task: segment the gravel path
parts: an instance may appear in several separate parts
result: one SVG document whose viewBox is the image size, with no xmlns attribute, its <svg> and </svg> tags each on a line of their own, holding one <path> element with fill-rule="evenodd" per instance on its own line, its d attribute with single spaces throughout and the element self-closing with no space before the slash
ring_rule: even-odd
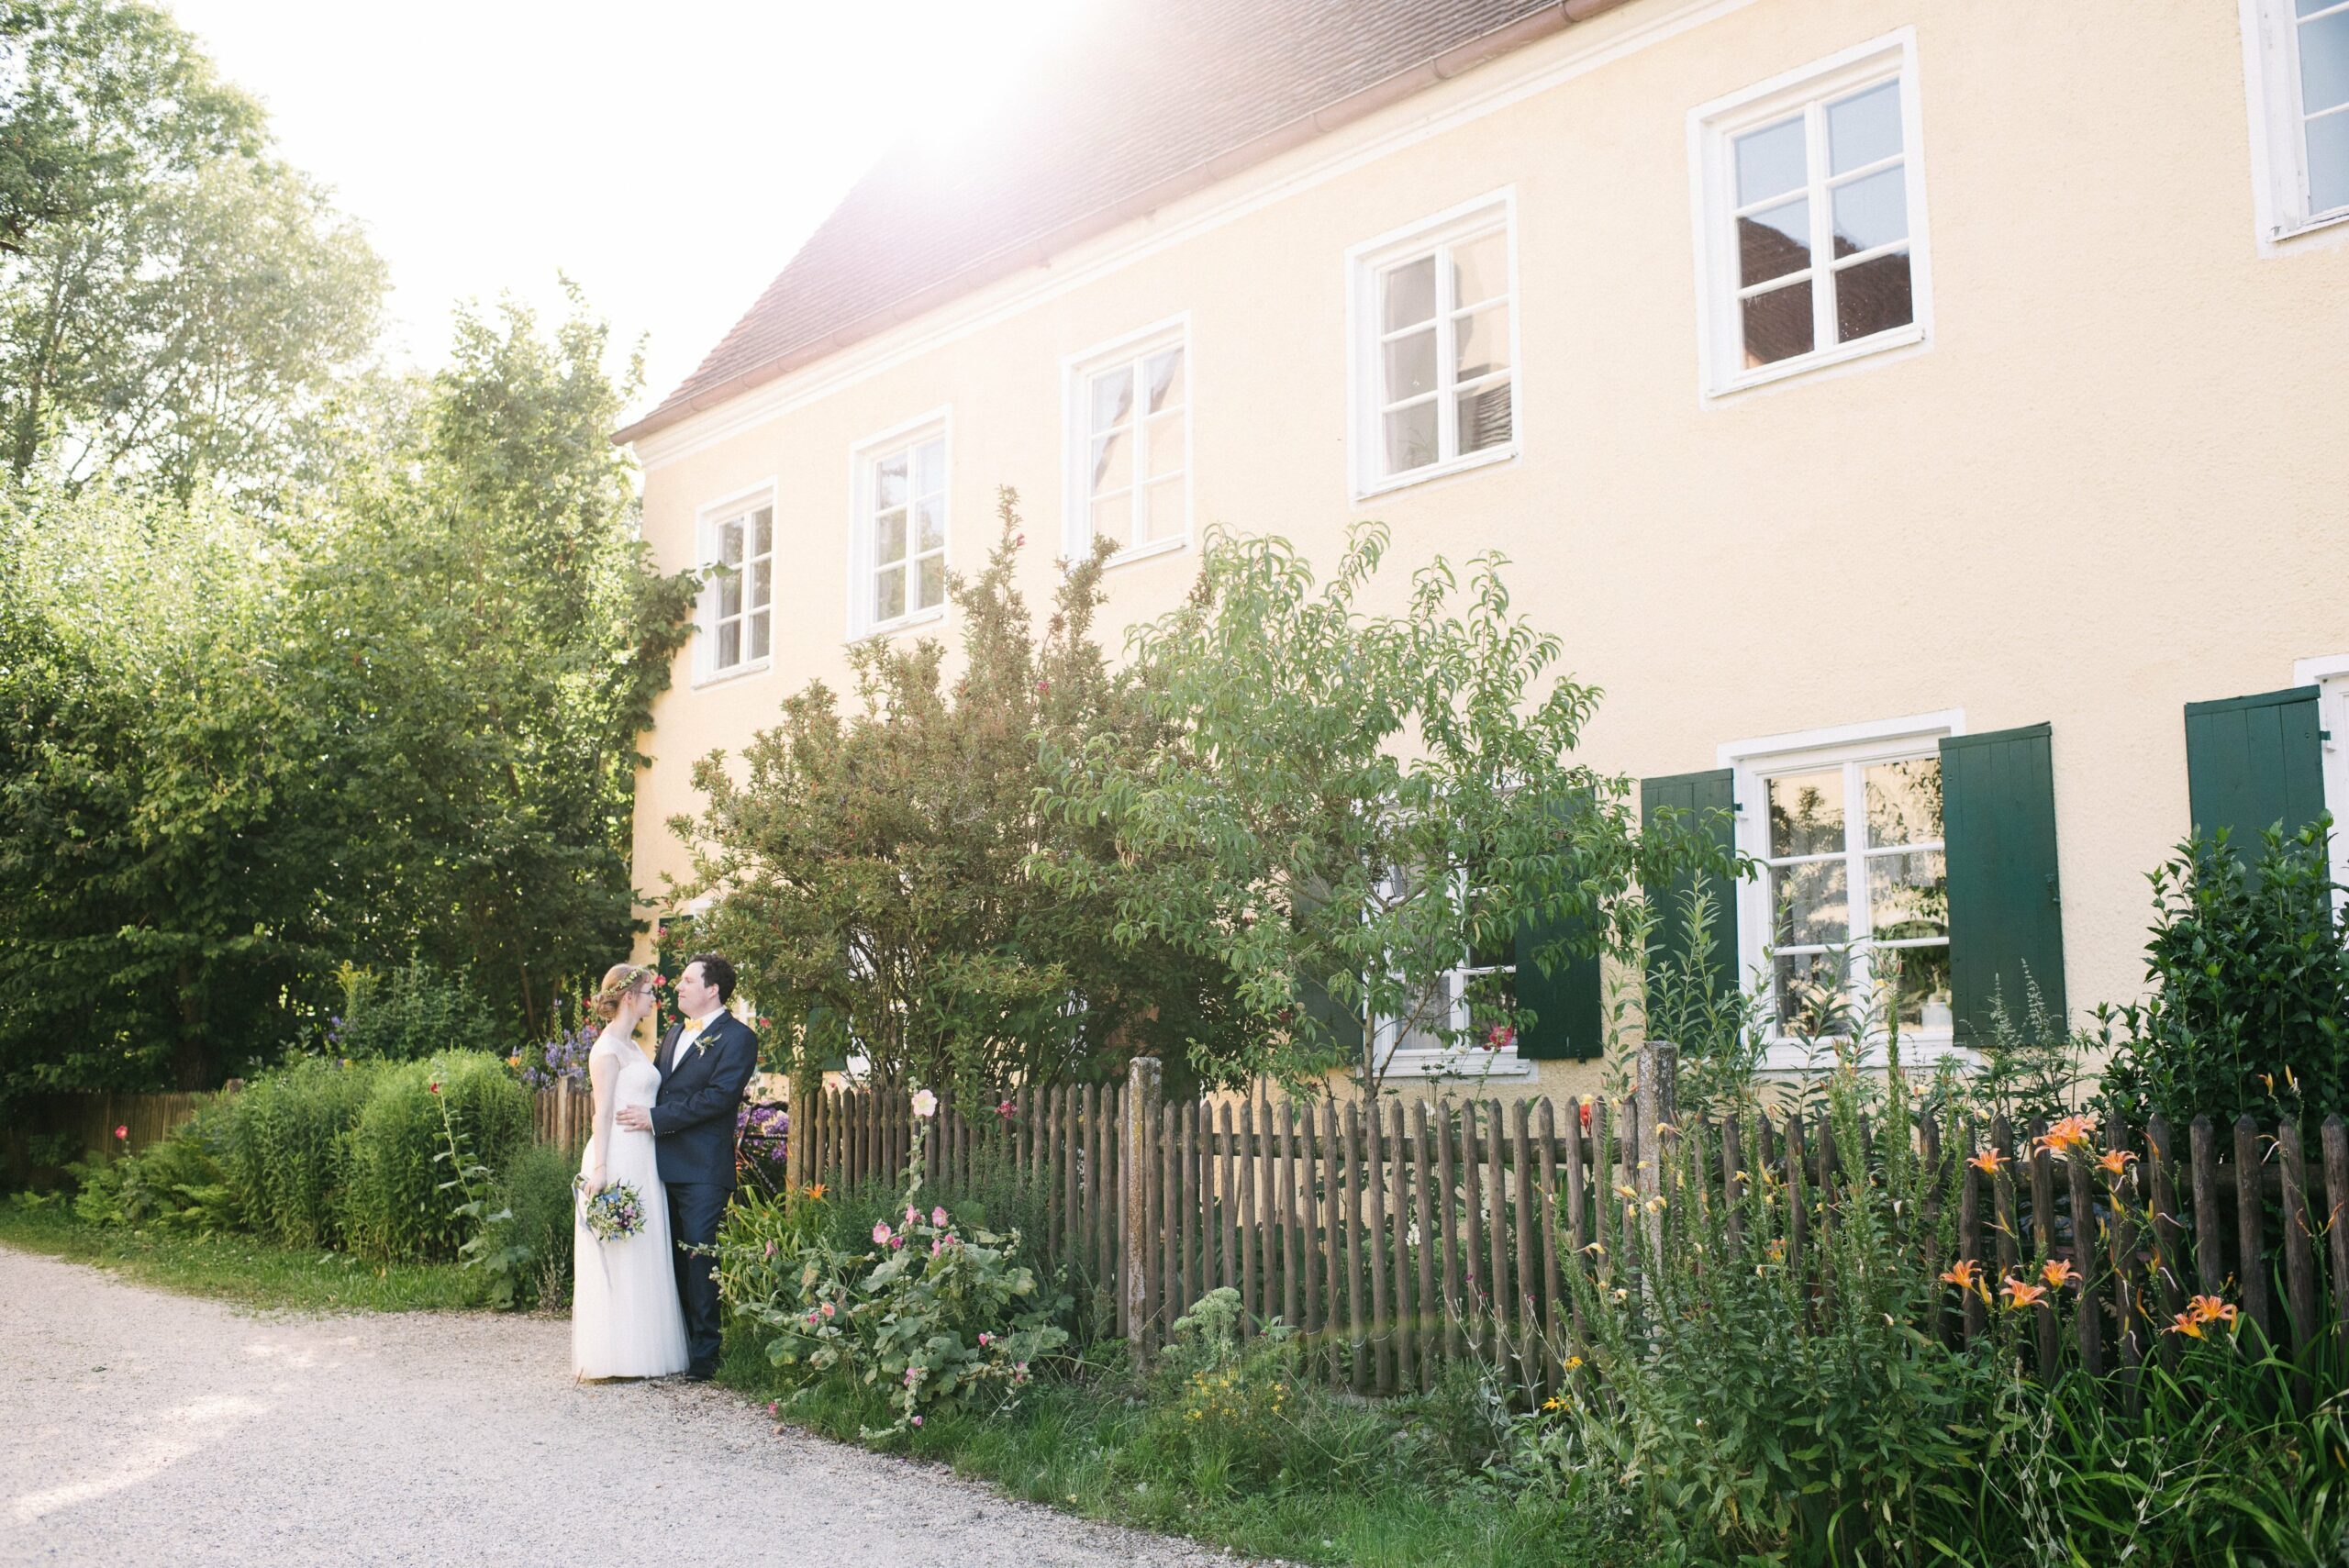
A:
<svg viewBox="0 0 2349 1568">
<path fill-rule="evenodd" d="M 568 1323 L 480 1314 L 262 1315 L 125 1284 L 96 1269 L 0 1249 L 0 1564 L 156 1561 L 173 1564 L 650 1564 L 719 1568 L 767 1564 L 855 1568 L 1134 1565 L 1203 1568 L 1234 1560 L 1200 1545 L 1087 1522 L 1006 1498 L 935 1466 L 886 1458 L 793 1431 L 775 1437 L 763 1412 L 733 1392 L 680 1383 L 576 1385 L 567 1373 Z"/>
</svg>

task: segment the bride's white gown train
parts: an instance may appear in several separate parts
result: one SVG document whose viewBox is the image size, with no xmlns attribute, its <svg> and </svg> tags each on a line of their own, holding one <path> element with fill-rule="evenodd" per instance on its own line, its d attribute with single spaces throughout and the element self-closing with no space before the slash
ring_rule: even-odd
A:
<svg viewBox="0 0 2349 1568">
<path fill-rule="evenodd" d="M 645 1222 L 638 1233 L 623 1240 L 601 1240 L 574 1219 L 573 1371 L 578 1378 L 649 1377 L 682 1373 L 688 1365 L 686 1338 L 675 1280 L 666 1193 L 658 1174 L 653 1134 L 617 1126 L 613 1115 L 619 1106 L 652 1106 L 662 1081 L 661 1072 L 631 1039 L 607 1028 L 590 1052 L 590 1081 L 610 1085 L 597 1095 L 594 1132 L 583 1155 L 582 1173 L 593 1173 L 601 1157 L 607 1183 L 633 1184 L 642 1203 Z"/>
</svg>

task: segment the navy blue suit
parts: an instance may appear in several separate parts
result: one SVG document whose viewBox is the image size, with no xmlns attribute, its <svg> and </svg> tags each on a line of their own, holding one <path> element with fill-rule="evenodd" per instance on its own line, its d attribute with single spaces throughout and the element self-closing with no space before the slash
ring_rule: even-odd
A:
<svg viewBox="0 0 2349 1568">
<path fill-rule="evenodd" d="M 712 1257 L 688 1249 L 712 1244 L 735 1183 L 737 1120 L 747 1085 L 757 1066 L 757 1036 L 745 1023 L 721 1011 L 673 1068 L 675 1042 L 684 1027 L 682 1022 L 665 1034 L 658 1059 L 664 1077 L 651 1112 L 659 1174 L 667 1190 L 677 1284 L 686 1329 L 690 1374 L 706 1376 L 715 1372 L 720 1351 L 721 1320 Z"/>
</svg>

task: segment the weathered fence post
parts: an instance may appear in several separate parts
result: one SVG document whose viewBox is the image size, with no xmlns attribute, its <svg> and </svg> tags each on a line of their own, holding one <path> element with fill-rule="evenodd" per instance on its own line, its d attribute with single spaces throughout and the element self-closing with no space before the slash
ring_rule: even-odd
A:
<svg viewBox="0 0 2349 1568">
<path fill-rule="evenodd" d="M 1122 1289 L 1130 1351 L 1137 1366 L 1146 1362 L 1151 1348 L 1150 1268 L 1154 1254 L 1149 1238 L 1149 1177 L 1153 1165 L 1152 1151 L 1162 1089 L 1162 1065 L 1155 1057 L 1139 1056 L 1130 1061 L 1121 1133 L 1122 1151 L 1119 1165 L 1122 1181 L 1120 1210 L 1123 1269 Z"/>
</svg>

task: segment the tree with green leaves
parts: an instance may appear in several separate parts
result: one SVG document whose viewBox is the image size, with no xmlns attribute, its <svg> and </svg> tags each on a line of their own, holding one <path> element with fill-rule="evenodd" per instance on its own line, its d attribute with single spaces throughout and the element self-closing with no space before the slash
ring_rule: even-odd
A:
<svg viewBox="0 0 2349 1568">
<path fill-rule="evenodd" d="M 855 706 L 849 713 L 820 681 L 785 698 L 780 721 L 744 749 L 740 779 L 716 753 L 695 770 L 707 809 L 672 823 L 696 856 L 693 892 L 717 893 L 715 906 L 696 922 L 695 942 L 725 949 L 781 1038 L 802 1035 L 808 1058 L 853 1051 L 868 1059 L 878 1082 L 951 1086 L 970 1100 L 988 1100 L 1016 1080 L 1035 1086 L 1114 1072 L 1136 1051 L 1183 1058 L 1193 1041 L 1211 1042 L 1210 1059 L 1230 1059 L 1237 1014 L 1224 971 L 1211 956 L 1175 942 L 1113 940 L 1111 900 L 1055 886 L 1033 868 L 1060 852 L 1091 858 L 1114 852 L 1105 836 L 1040 809 L 1044 748 L 1121 756 L 1147 752 L 1163 738 L 1132 684 L 1112 677 L 1093 635 L 1101 557 L 1068 563 L 1041 636 L 1012 579 L 1025 543 L 1011 492 L 1003 492 L 998 536 L 980 573 L 950 582 L 961 638 L 955 665 L 937 639 L 867 640 L 852 650 Z"/>
<path fill-rule="evenodd" d="M 1403 614 L 1369 611 L 1388 538 L 1382 525 L 1358 526 L 1326 583 L 1285 539 L 1210 533 L 1189 600 L 1137 633 L 1127 684 L 1166 740 L 1147 750 L 1050 740 L 1045 804 L 1053 821 L 1104 835 L 1105 853 L 1049 845 L 1034 858 L 1038 877 L 1063 897 L 1108 903 L 1118 940 L 1175 946 L 1229 967 L 1249 1026 L 1228 1036 L 1241 1054 L 1201 1062 L 1213 1074 L 1264 1073 L 1297 1086 L 1339 1069 L 1378 1089 L 1397 1038 L 1474 1047 L 1539 1020 L 1499 959 L 1529 928 L 1544 933 L 1531 953 L 1540 973 L 1607 951 L 1629 958 L 1644 926 L 1637 894 L 1713 852 L 1676 828 L 1642 834 L 1626 779 L 1575 762 L 1573 754 L 1600 694 L 1554 673 L 1564 645 L 1512 611 L 1497 554 L 1477 556 L 1464 579 L 1441 557 L 1416 572 Z M 1486 985 L 1455 992 L 1457 975 L 1476 967 L 1497 972 Z"/>
</svg>

